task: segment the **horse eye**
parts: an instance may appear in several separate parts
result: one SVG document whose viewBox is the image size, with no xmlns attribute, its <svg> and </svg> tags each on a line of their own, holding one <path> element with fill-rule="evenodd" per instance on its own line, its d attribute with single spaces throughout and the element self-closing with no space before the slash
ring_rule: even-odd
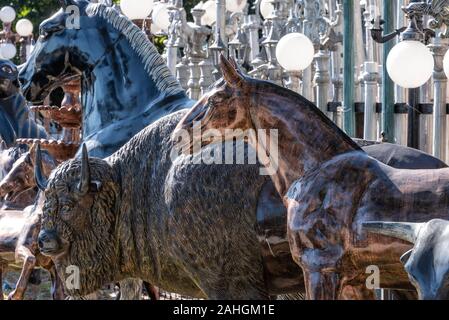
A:
<svg viewBox="0 0 449 320">
<path fill-rule="evenodd" d="M 1 70 L 6 73 L 8 74 L 12 74 L 13 72 L 13 71 L 10 67 L 6 66 L 3 66 Z"/>
<path fill-rule="evenodd" d="M 46 40 L 49 37 L 50 33 L 49 33 L 45 30 L 44 29 L 40 29 L 39 32 L 39 36 L 42 40 Z"/>
<path fill-rule="evenodd" d="M 68 205 L 64 205 L 61 210 L 61 211 L 66 212 L 70 211 L 71 209 L 72 208 Z"/>
</svg>

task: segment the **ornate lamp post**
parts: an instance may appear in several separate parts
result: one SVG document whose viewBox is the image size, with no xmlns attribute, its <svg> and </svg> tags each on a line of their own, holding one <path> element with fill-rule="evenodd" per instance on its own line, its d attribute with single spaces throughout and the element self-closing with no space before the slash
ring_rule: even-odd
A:
<svg viewBox="0 0 449 320">
<path fill-rule="evenodd" d="M 20 43 L 20 62 L 24 63 L 28 57 L 32 41 L 33 24 L 27 19 L 20 19 L 16 24 L 16 33 L 12 31 L 12 24 L 16 17 L 16 12 L 12 7 L 6 6 L 0 10 L 0 19 L 3 23 L 3 29 L 0 33 L 0 57 L 7 59 L 13 59 L 17 53 L 16 45 Z"/>
<path fill-rule="evenodd" d="M 207 58 L 207 53 L 203 45 L 207 37 L 212 31 L 207 27 L 202 25 L 201 19 L 205 12 L 205 10 L 198 8 L 194 8 L 191 12 L 195 23 L 188 23 L 189 27 L 192 31 L 191 32 L 191 36 L 188 43 L 189 45 L 189 50 L 188 52 L 189 58 L 190 78 L 188 84 L 189 89 L 188 94 L 191 99 L 198 99 L 201 93 L 200 79 L 201 75 L 200 63 Z"/>
<path fill-rule="evenodd" d="M 148 18 L 153 10 L 154 6 L 153 0 L 120 0 L 120 8 L 124 15 L 125 15 L 143 30 L 149 32 L 151 27 L 151 23 Z"/>
<path fill-rule="evenodd" d="M 235 13 L 235 18 L 237 21 L 238 26 L 237 31 L 233 39 L 228 43 L 230 56 L 236 60 L 239 65 L 243 65 L 246 61 L 249 49 L 247 39 L 241 23 L 243 18 L 243 14 L 239 13 Z"/>
<path fill-rule="evenodd" d="M 371 32 L 373 38 L 376 42 L 383 43 L 391 40 L 400 33 L 401 40 L 390 52 L 387 59 L 387 70 L 389 75 L 393 81 L 402 87 L 409 89 L 408 94 L 408 117 L 407 146 L 415 148 L 419 148 L 419 115 L 417 109 L 420 99 L 420 92 L 419 87 L 425 84 L 433 74 L 435 65 L 434 58 L 431 52 L 423 43 L 427 43 L 430 37 L 435 35 L 432 30 L 424 28 L 423 23 L 423 19 L 424 15 L 429 15 L 437 18 L 445 7 L 445 1 L 434 1 L 430 3 L 417 0 L 411 0 L 408 6 L 403 8 L 403 10 L 409 20 L 409 25 L 405 30 L 401 29 L 382 37 L 382 21 L 379 20 L 374 23 L 374 27 Z M 435 90 L 441 90 L 439 85 Z M 437 91 L 434 96 L 440 96 Z"/>
<path fill-rule="evenodd" d="M 290 33 L 281 38 L 281 39 L 277 45 L 276 50 L 276 54 L 277 60 L 290 76 L 290 81 L 287 86 L 290 89 L 299 93 L 300 91 L 300 76 L 302 71 L 310 67 L 313 61 L 315 51 L 313 44 L 310 39 L 303 34 L 299 33 Z"/>
<path fill-rule="evenodd" d="M 319 50 L 314 57 L 316 70 L 314 78 L 314 82 L 316 85 L 316 105 L 327 115 L 327 109 L 329 92 L 330 76 L 329 67 L 330 69 L 330 60 L 331 56 L 329 52 L 337 50 L 337 44 L 342 42 L 342 35 L 335 32 L 335 28 L 340 25 L 341 21 L 342 12 L 338 3 L 334 15 L 329 18 L 324 17 L 321 21 L 321 29 L 319 41 Z"/>
</svg>

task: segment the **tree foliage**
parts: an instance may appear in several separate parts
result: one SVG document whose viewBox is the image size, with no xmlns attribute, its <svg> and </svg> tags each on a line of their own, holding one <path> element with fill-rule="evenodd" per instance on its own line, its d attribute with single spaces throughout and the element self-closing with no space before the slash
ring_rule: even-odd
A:
<svg viewBox="0 0 449 320">
<path fill-rule="evenodd" d="M 35 27 L 35 32 L 37 33 L 38 29 L 37 27 L 42 21 L 50 16 L 57 11 L 60 7 L 58 0 L 0 0 L 0 8 L 7 5 L 14 7 L 18 15 L 17 19 L 22 18 L 26 18 L 32 21 L 32 22 Z M 184 0 L 184 6 L 189 16 L 190 16 L 190 10 L 201 0 Z M 115 0 L 114 2 L 119 3 L 119 0 Z"/>
</svg>

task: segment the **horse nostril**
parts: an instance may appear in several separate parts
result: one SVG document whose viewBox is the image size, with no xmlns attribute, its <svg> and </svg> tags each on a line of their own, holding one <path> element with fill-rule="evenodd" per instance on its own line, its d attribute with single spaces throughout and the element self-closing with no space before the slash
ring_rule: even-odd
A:
<svg viewBox="0 0 449 320">
<path fill-rule="evenodd" d="M 44 246 L 44 242 L 40 239 L 39 238 L 38 243 L 39 248 L 41 248 L 41 250 Z"/>
</svg>

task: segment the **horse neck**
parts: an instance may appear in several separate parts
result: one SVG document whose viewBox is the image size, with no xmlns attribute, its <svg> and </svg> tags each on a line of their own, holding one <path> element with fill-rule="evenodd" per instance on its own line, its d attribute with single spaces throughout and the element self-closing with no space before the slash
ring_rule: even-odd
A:
<svg viewBox="0 0 449 320">
<path fill-rule="evenodd" d="M 93 133 L 97 132 L 114 122 L 133 117 L 139 118 L 139 115 L 142 115 L 156 103 L 160 103 L 172 93 L 159 90 L 161 86 L 156 83 L 147 70 L 142 59 L 126 39 L 122 39 L 115 44 L 114 50 L 109 50 L 100 60 L 96 65 L 90 66 L 90 71 L 86 73 L 82 85 L 83 125 L 83 130 L 86 137 Z M 159 67 L 156 65 L 151 68 Z"/>
<path fill-rule="evenodd" d="M 306 173 L 317 168 L 323 163 L 340 154 L 360 149 L 356 143 L 344 133 L 328 118 L 311 103 L 302 97 L 280 88 L 284 94 L 276 94 L 273 90 L 271 94 L 265 90 L 260 90 L 261 94 L 257 106 L 250 109 L 251 118 L 255 129 L 262 129 L 268 137 L 266 140 L 273 141 L 271 129 L 277 130 L 277 153 L 273 153 L 273 146 L 267 146 L 258 136 L 257 147 L 265 153 L 276 159 L 271 159 L 270 166 L 276 170 L 269 173 L 280 195 L 284 196 L 292 184 Z"/>
<path fill-rule="evenodd" d="M 0 100 L 1 107 L 4 112 L 8 114 L 11 118 L 18 121 L 21 120 L 18 118 L 28 118 L 29 115 L 28 110 L 26 107 L 26 103 L 25 98 L 20 94 L 18 93 L 10 97 Z"/>
</svg>

